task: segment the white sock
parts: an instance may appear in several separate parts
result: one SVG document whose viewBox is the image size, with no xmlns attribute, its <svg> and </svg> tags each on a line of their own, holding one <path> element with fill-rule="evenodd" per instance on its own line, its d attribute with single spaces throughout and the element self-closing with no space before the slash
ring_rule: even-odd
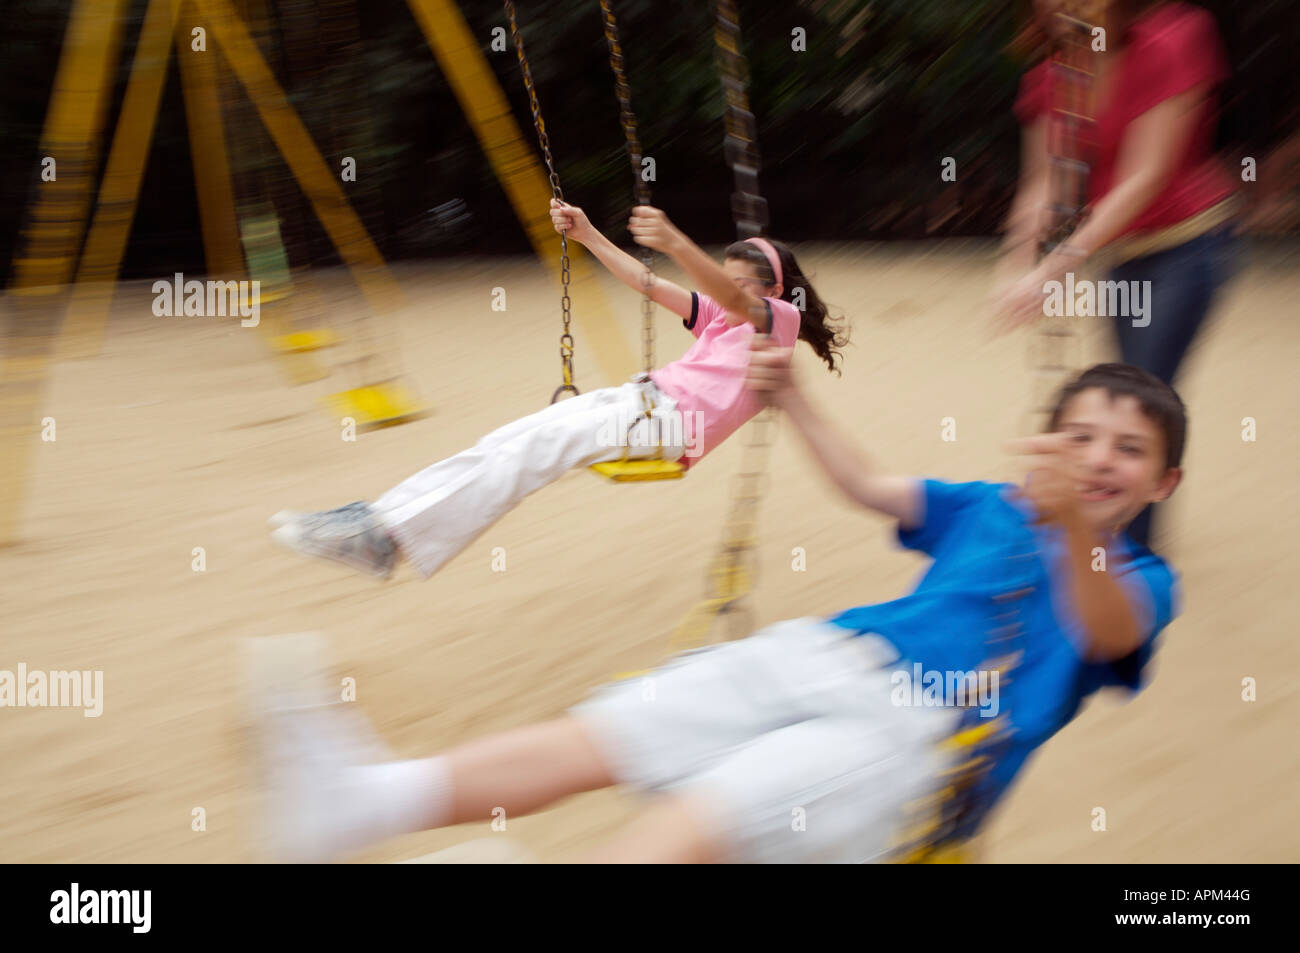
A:
<svg viewBox="0 0 1300 953">
<path fill-rule="evenodd" d="M 399 835 L 443 826 L 452 819 L 452 787 L 450 771 L 444 757 L 351 766 L 344 769 L 346 778 L 343 789 L 346 793 L 338 806 L 357 832 L 370 842 Z"/>
</svg>

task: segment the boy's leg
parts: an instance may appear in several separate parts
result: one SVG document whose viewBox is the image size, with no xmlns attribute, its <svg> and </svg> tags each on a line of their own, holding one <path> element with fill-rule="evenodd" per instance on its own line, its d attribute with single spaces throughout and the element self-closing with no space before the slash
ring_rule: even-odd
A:
<svg viewBox="0 0 1300 953">
<path fill-rule="evenodd" d="M 815 618 L 782 622 L 744 640 L 681 659 L 647 678 L 609 687 L 576 710 L 606 755 L 616 782 L 663 796 L 614 841 L 589 857 L 597 862 L 842 862 L 886 860 L 908 803 L 933 791 L 944 763 L 934 744 L 954 728 L 951 710 L 895 707 L 891 695 L 891 647 L 874 637 L 854 635 Z"/>
<path fill-rule="evenodd" d="M 710 832 L 706 819 L 713 811 L 706 803 L 706 795 L 682 794 L 665 796 L 641 814 L 614 839 L 584 856 L 581 862 L 599 864 L 643 863 L 685 864 L 722 862 L 724 854 Z"/>
<path fill-rule="evenodd" d="M 406 833 L 491 820 L 498 808 L 509 818 L 529 814 L 571 795 L 612 785 L 609 769 L 574 720 L 564 718 L 521 728 L 459 746 L 437 757 L 412 760 L 357 764 L 340 725 L 331 725 L 327 710 L 314 713 L 313 724 L 305 724 L 297 711 L 298 725 L 269 727 L 283 736 L 271 745 L 276 761 L 270 772 L 276 780 L 269 830 L 277 853 L 288 859 L 322 860 Z"/>
<path fill-rule="evenodd" d="M 504 808 L 507 817 L 528 814 L 571 795 L 608 787 L 615 783 L 609 768 L 582 726 L 574 718 L 566 716 L 465 743 L 444 753 L 451 780 L 451 819 L 445 824 L 458 824 L 491 819 L 494 808 Z"/>
<path fill-rule="evenodd" d="M 502 807 L 510 814 L 524 814 L 571 794 L 608 785 L 612 779 L 603 759 L 573 718 L 561 718 L 457 746 L 435 758 L 395 761 L 354 704 L 341 702 L 324 638 L 315 632 L 249 640 L 244 645 L 244 703 L 251 716 L 265 791 L 262 835 L 275 853 L 286 859 L 321 860 L 405 832 L 493 818 L 492 809 Z"/>
</svg>

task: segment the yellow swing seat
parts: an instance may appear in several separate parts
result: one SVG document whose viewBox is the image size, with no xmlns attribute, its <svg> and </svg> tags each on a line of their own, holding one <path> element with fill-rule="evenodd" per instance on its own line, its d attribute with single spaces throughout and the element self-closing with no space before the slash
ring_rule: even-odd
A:
<svg viewBox="0 0 1300 953">
<path fill-rule="evenodd" d="M 339 342 L 339 336 L 329 328 L 313 330 L 305 330 L 279 335 L 273 339 L 273 344 L 276 349 L 283 352 L 298 353 L 307 352 L 333 346 Z"/>
<path fill-rule="evenodd" d="M 613 482 L 642 482 L 679 479 L 684 477 L 686 468 L 681 462 L 661 459 L 622 459 L 615 461 L 608 461 L 590 465 L 587 469 Z"/>
<path fill-rule="evenodd" d="M 396 425 L 427 416 L 429 411 L 412 389 L 398 378 L 336 393 L 326 399 L 335 415 L 353 418 L 360 429 L 367 430 Z"/>
</svg>

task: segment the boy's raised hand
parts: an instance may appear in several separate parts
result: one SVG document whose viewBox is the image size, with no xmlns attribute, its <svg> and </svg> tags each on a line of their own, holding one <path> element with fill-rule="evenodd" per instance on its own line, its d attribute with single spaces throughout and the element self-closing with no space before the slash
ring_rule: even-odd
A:
<svg viewBox="0 0 1300 953">
<path fill-rule="evenodd" d="M 585 244 L 592 235 L 594 231 L 586 215 L 581 208 L 563 202 L 552 197 L 550 204 L 550 214 L 555 230 L 568 238 Z"/>
<path fill-rule="evenodd" d="M 751 342 L 751 350 L 746 379 L 746 385 L 765 406 L 779 406 L 798 389 L 794 379 L 791 361 L 794 349 L 778 347 L 768 335 L 755 334 Z"/>
<path fill-rule="evenodd" d="M 628 229 L 634 240 L 639 244 L 664 253 L 669 253 L 671 248 L 682 235 L 670 221 L 664 212 L 652 206 L 634 206 L 629 220 Z"/>
<path fill-rule="evenodd" d="M 1068 528 L 1078 523 L 1079 488 L 1084 478 L 1071 444 L 1071 435 L 1063 433 L 1050 433 L 1011 441 L 1008 448 L 1011 452 L 1028 456 L 1031 469 L 1019 494 L 1035 507 L 1038 523 L 1053 523 Z"/>
</svg>

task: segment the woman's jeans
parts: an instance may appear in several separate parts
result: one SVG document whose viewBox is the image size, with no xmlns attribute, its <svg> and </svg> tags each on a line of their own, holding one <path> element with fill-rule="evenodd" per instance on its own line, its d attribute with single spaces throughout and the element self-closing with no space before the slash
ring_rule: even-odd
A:
<svg viewBox="0 0 1300 953">
<path fill-rule="evenodd" d="M 1141 367 L 1172 386 L 1180 365 L 1217 294 L 1234 273 L 1238 242 L 1227 225 L 1172 248 L 1126 262 L 1116 267 L 1109 276 L 1112 281 L 1133 282 L 1150 282 L 1149 293 L 1143 292 L 1148 312 L 1142 317 L 1115 317 L 1122 362 Z M 1137 542 L 1147 546 L 1152 527 L 1153 507 L 1149 506 L 1130 525 L 1128 533 Z"/>
</svg>

